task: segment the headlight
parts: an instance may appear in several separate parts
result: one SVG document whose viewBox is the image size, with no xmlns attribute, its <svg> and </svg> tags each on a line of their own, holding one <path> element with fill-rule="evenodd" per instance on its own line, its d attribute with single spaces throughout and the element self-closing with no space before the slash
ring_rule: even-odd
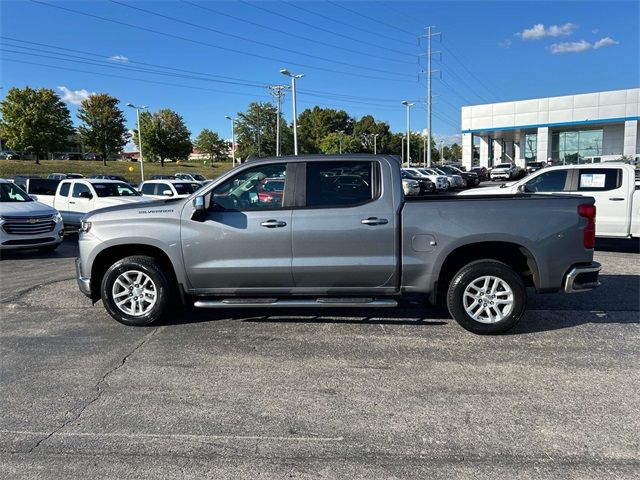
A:
<svg viewBox="0 0 640 480">
<path fill-rule="evenodd" d="M 0 226 L 1 226 L 5 223 L 5 219 L 2 217 L 0 217 Z"/>
<path fill-rule="evenodd" d="M 55 212 L 57 213 L 53 216 L 53 219 L 55 223 L 59 223 L 63 221 L 61 214 L 59 212 Z"/>
<path fill-rule="evenodd" d="M 92 223 L 90 222 L 82 221 L 81 224 L 80 232 L 84 233 L 88 233 L 91 229 L 92 227 Z"/>
</svg>

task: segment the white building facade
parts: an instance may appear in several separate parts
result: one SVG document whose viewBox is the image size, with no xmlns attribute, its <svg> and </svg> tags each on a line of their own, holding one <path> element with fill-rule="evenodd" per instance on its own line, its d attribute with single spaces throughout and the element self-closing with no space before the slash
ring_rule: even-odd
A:
<svg viewBox="0 0 640 480">
<path fill-rule="evenodd" d="M 461 107 L 463 165 L 468 169 L 475 166 L 489 167 L 502 162 L 511 162 L 523 167 L 532 162 L 543 161 L 558 164 L 601 162 L 622 159 L 638 160 L 640 156 L 640 133 L 639 129 L 640 111 L 640 88 L 479 105 Z"/>
</svg>

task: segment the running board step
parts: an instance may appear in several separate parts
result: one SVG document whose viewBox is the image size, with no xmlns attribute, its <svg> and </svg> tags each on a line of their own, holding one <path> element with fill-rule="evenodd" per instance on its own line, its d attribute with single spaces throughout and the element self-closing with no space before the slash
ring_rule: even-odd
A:
<svg viewBox="0 0 640 480">
<path fill-rule="evenodd" d="M 322 307 L 326 308 L 345 307 L 397 307 L 397 301 L 392 299 L 354 298 L 330 298 L 325 297 L 314 299 L 285 300 L 274 298 L 238 298 L 218 300 L 198 300 L 193 305 L 198 308 L 236 308 L 259 307 L 277 308 L 312 307 Z"/>
</svg>

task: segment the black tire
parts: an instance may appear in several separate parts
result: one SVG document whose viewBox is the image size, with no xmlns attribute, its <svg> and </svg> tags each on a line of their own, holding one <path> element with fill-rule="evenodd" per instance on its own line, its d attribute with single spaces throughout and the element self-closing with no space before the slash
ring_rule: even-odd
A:
<svg viewBox="0 0 640 480">
<path fill-rule="evenodd" d="M 447 297 L 447 305 L 450 315 L 465 329 L 476 334 L 489 335 L 503 333 L 515 326 L 522 317 L 526 308 L 527 297 L 524 283 L 519 275 L 511 268 L 505 264 L 497 261 L 487 259 L 474 262 L 465 266 L 455 274 L 448 288 Z M 496 277 L 507 284 L 511 290 L 513 299 L 510 311 L 500 320 L 493 323 L 486 323 L 475 319 L 466 311 L 463 298 L 465 291 L 469 285 L 485 276 Z M 496 313 L 495 308 L 504 308 L 496 306 L 489 309 L 494 309 L 491 313 Z M 485 294 L 481 290 L 477 295 L 481 296 Z M 494 296 L 500 293 L 495 291 Z M 481 297 L 477 300 L 484 301 Z M 504 313 L 505 307 L 500 313 Z"/>
<path fill-rule="evenodd" d="M 106 310 L 117 321 L 128 326 L 141 326 L 150 324 L 160 319 L 166 313 L 168 301 L 171 291 L 170 284 L 166 275 L 157 263 L 152 257 L 140 256 L 131 256 L 119 260 L 108 269 L 103 277 L 100 290 L 101 298 Z M 120 275 L 130 271 L 141 272 L 150 278 L 153 284 L 156 295 L 155 303 L 145 314 L 133 315 L 127 313 L 117 306 L 112 294 L 114 285 Z"/>
</svg>

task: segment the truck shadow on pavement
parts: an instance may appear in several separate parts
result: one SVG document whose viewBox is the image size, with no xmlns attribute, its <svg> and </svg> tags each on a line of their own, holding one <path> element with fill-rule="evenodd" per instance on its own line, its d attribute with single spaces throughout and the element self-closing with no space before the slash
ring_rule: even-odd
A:
<svg viewBox="0 0 640 480">
<path fill-rule="evenodd" d="M 528 310 L 521 322 L 506 334 L 513 335 L 520 335 L 575 327 L 586 324 L 640 324 L 640 275 L 601 275 L 601 287 L 590 292 L 571 294 L 536 294 L 533 290 L 529 291 Z M 445 309 L 426 305 L 407 304 L 393 309 L 384 310 L 367 308 L 353 309 L 312 309 L 234 309 L 212 310 L 183 309 L 171 318 L 164 321 L 158 325 L 179 325 L 227 320 L 234 320 L 250 323 L 309 324 L 339 324 L 400 326 L 405 325 L 427 327 L 440 326 L 455 322 Z"/>
</svg>

